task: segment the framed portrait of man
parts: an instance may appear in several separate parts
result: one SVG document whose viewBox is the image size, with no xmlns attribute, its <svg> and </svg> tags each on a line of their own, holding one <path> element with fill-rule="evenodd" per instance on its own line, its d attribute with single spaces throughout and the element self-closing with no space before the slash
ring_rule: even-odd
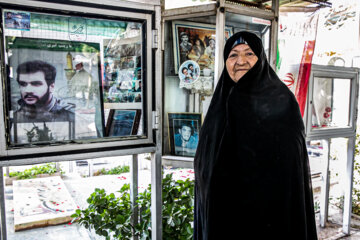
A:
<svg viewBox="0 0 360 240">
<path fill-rule="evenodd" d="M 168 113 L 169 137 L 170 148 L 173 155 L 181 156 L 194 157 L 198 143 L 199 139 L 199 134 L 202 123 L 202 113 Z"/>
<path fill-rule="evenodd" d="M 53 142 L 89 138 L 97 138 L 103 136 L 104 127 L 102 105 L 100 57 L 100 45 L 96 43 L 75 42 L 60 40 L 13 37 L 6 37 L 6 50 L 9 56 L 9 74 L 8 79 L 11 96 L 9 100 L 11 121 L 10 144 L 34 144 L 40 142 Z"/>
<path fill-rule="evenodd" d="M 193 22 L 179 21 L 172 21 L 173 40 L 174 58 L 175 74 L 178 74 L 178 70 L 182 63 L 188 60 L 192 60 L 196 62 L 200 65 L 200 69 L 202 70 L 206 68 L 214 70 L 215 57 L 216 29 L 215 25 L 207 24 L 202 24 Z M 228 39 L 233 34 L 232 27 L 225 27 L 225 39 Z"/>
</svg>

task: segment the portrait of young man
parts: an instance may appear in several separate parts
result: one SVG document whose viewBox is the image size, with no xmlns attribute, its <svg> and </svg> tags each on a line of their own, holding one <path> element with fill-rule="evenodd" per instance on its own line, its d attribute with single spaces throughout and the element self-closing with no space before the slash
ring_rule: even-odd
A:
<svg viewBox="0 0 360 240">
<path fill-rule="evenodd" d="M 20 94 L 20 98 L 18 101 L 18 108 L 14 113 L 14 123 L 49 122 L 54 122 L 75 121 L 75 104 L 65 102 L 54 96 L 54 92 L 56 75 L 56 68 L 48 63 L 38 60 L 33 61 L 29 61 L 19 64 L 16 70 L 17 76 L 16 80 L 19 86 Z"/>
<path fill-rule="evenodd" d="M 175 150 L 176 154 L 187 156 L 193 156 L 195 153 L 197 147 L 198 141 L 198 136 L 196 132 L 195 134 L 195 130 L 191 120 L 184 120 L 179 123 L 180 124 L 176 132 L 175 130 L 174 138 Z"/>
</svg>

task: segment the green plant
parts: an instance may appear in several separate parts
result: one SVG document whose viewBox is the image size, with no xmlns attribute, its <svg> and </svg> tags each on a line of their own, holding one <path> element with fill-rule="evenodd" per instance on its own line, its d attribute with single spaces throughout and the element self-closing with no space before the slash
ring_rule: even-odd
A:
<svg viewBox="0 0 360 240">
<path fill-rule="evenodd" d="M 117 197 L 112 193 L 107 195 L 103 189 L 96 189 L 87 200 L 89 204 L 88 208 L 83 210 L 77 209 L 73 216 L 73 221 L 77 221 L 87 229 L 94 229 L 96 233 L 109 239 L 113 238 L 118 239 L 130 239 L 133 235 L 137 236 L 142 240 L 146 240 L 151 239 L 151 186 L 149 185 L 147 189 L 138 195 L 136 202 L 136 206 L 132 206 L 130 200 L 129 185 L 125 184 L 119 192 L 121 196 Z M 174 181 L 171 174 L 167 174 L 163 180 L 162 189 L 162 194 L 163 206 L 162 204 L 163 239 L 179 240 L 186 239 L 192 239 L 193 231 L 192 225 L 193 219 L 194 182 L 188 179 Z M 139 211 L 139 222 L 134 225 L 131 222 L 134 207 L 138 207 Z"/>
<path fill-rule="evenodd" d="M 27 169 L 23 171 L 11 172 L 9 173 L 9 177 L 15 177 L 18 179 L 28 179 L 35 178 L 37 175 L 42 174 L 52 174 L 57 172 L 60 170 L 61 174 L 62 173 L 64 172 L 60 169 L 57 169 L 55 163 L 48 163 L 43 165 L 37 166 L 35 166 L 29 169 Z M 5 176 L 7 175 L 5 174 L 4 174 Z"/>
<path fill-rule="evenodd" d="M 115 167 L 109 170 L 107 170 L 104 168 L 101 169 L 98 174 L 101 175 L 116 175 L 124 173 L 130 172 L 130 167 L 128 166 L 118 166 L 116 167 Z"/>
</svg>

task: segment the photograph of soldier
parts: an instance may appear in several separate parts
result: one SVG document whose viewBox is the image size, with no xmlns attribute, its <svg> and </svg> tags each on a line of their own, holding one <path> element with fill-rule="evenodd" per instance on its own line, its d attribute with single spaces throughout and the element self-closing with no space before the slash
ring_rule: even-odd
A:
<svg viewBox="0 0 360 240">
<path fill-rule="evenodd" d="M 33 122 L 59 122 L 68 121 L 75 122 L 75 104 L 64 102 L 62 99 L 54 97 L 53 92 L 55 87 L 56 69 L 55 67 L 43 61 L 37 60 L 33 61 L 29 61 L 19 64 L 16 70 L 17 74 L 17 81 L 19 85 L 20 93 L 20 98 L 18 101 L 19 109 L 14 112 L 14 120 L 16 123 Z"/>
<path fill-rule="evenodd" d="M 100 88 L 101 84 L 101 74 L 99 50 L 101 45 L 93 43 L 73 42 L 59 40 L 16 37 L 6 37 L 6 43 L 9 71 L 7 71 L 10 94 L 9 102 L 10 130 L 10 138 L 11 144 L 20 144 L 32 142 L 47 141 L 61 141 L 74 139 L 100 138 L 104 127 L 101 106 Z M 45 130 L 53 135 L 46 140 L 37 136 L 31 137 L 34 133 Z"/>
<path fill-rule="evenodd" d="M 188 55 L 190 52 L 192 48 L 192 45 L 189 40 L 189 36 L 187 32 L 181 32 L 180 35 L 180 61 L 183 62 L 187 60 L 188 60 Z"/>
</svg>

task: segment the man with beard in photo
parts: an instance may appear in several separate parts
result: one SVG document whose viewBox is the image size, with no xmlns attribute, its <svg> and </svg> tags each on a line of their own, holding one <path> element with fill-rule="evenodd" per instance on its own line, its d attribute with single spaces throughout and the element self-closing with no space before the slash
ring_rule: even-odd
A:
<svg viewBox="0 0 360 240">
<path fill-rule="evenodd" d="M 18 102 L 19 108 L 14 114 L 14 119 L 16 123 L 24 122 L 22 123 L 35 122 L 57 122 L 70 121 L 74 122 L 75 118 L 75 105 L 71 103 L 66 103 L 60 99 L 56 98 L 53 94 L 55 85 L 56 71 L 55 67 L 45 62 L 38 60 L 34 61 L 30 61 L 20 64 L 17 68 L 17 81 L 19 85 L 21 98 Z"/>
</svg>

